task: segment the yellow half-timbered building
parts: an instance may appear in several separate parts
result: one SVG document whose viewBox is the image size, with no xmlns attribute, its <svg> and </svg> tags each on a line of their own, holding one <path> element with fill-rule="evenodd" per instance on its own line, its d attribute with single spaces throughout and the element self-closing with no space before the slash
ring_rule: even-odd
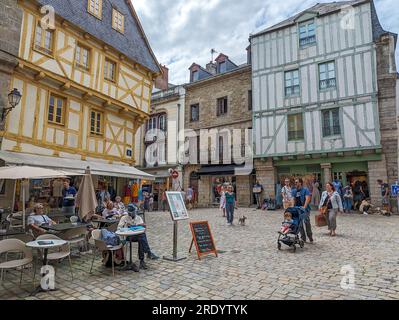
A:
<svg viewBox="0 0 399 320">
<path fill-rule="evenodd" d="M 0 129 L 0 165 L 31 165 L 83 171 L 89 165 L 94 177 L 110 177 L 113 186 L 120 194 L 131 179 L 152 179 L 152 176 L 135 169 L 136 159 L 135 150 L 142 149 L 136 143 L 136 132 L 148 118 L 153 82 L 162 72 L 147 39 L 136 13 L 130 0 L 17 0 L 16 10 L 21 14 L 19 52 L 13 55 L 17 60 L 17 65 L 10 74 L 9 90 L 16 88 L 22 95 L 21 101 L 7 116 L 4 130 Z M 0 205 L 5 206 L 11 205 L 12 192 L 17 187 L 8 180 L 0 193 Z"/>
<path fill-rule="evenodd" d="M 42 0 L 36 1 L 18 0 L 18 4 L 23 11 L 19 55 L 19 63 L 11 82 L 11 88 L 17 88 L 22 94 L 21 102 L 8 116 L 5 129 L 2 150 L 59 157 L 70 157 L 81 160 L 96 159 L 110 163 L 135 165 L 135 133 L 147 118 L 150 103 L 153 81 L 160 71 L 155 57 L 152 52 L 130 0 L 80 0 L 70 1 Z M 55 28 L 51 28 L 52 9 L 55 13 Z M 141 50 L 138 54 L 132 51 L 136 49 Z M 77 4 L 72 8 L 68 6 L 72 3 Z M 76 10 L 82 11 L 76 17 Z"/>
</svg>

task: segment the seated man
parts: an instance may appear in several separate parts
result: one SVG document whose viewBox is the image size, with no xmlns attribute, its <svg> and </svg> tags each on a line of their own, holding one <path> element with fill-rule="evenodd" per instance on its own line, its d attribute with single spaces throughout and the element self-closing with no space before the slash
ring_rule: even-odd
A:
<svg viewBox="0 0 399 320">
<path fill-rule="evenodd" d="M 40 235 L 47 233 L 47 231 L 40 227 L 44 224 L 46 224 L 53 225 L 57 223 L 55 222 L 48 217 L 48 216 L 43 214 L 43 212 L 44 208 L 42 204 L 39 203 L 34 206 L 34 213 L 30 216 L 28 218 L 28 226 L 35 238 L 39 236 Z"/>
<path fill-rule="evenodd" d="M 135 236 L 128 237 L 126 241 L 138 242 L 139 246 L 138 245 L 138 250 L 140 262 L 140 269 L 147 269 L 147 265 L 145 263 L 144 259 L 145 253 L 147 253 L 147 257 L 152 260 L 160 258 L 153 253 L 152 253 L 148 243 L 148 241 L 145 233 Z M 128 215 L 123 216 L 120 221 L 118 225 L 118 229 L 127 228 L 131 226 L 141 226 L 146 227 L 141 217 L 136 214 L 136 209 L 132 204 L 128 204 Z"/>
</svg>

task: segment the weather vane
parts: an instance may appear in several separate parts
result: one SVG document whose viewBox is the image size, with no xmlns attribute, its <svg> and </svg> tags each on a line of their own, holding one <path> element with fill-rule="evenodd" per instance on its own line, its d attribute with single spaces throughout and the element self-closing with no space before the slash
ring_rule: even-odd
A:
<svg viewBox="0 0 399 320">
<path fill-rule="evenodd" d="M 211 61 L 212 63 L 214 59 L 213 58 L 214 54 L 218 52 L 214 49 L 211 49 Z"/>
</svg>

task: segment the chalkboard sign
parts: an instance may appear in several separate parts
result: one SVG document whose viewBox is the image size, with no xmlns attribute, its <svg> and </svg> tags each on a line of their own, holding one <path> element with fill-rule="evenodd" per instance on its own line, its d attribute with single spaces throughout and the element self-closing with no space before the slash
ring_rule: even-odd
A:
<svg viewBox="0 0 399 320">
<path fill-rule="evenodd" d="M 215 254 L 217 258 L 217 252 L 212 235 L 208 221 L 202 221 L 200 222 L 194 222 L 190 223 L 190 227 L 193 235 L 193 240 L 190 247 L 190 253 L 192 248 L 193 243 L 195 243 L 196 248 L 199 260 L 201 256 L 209 254 Z"/>
</svg>

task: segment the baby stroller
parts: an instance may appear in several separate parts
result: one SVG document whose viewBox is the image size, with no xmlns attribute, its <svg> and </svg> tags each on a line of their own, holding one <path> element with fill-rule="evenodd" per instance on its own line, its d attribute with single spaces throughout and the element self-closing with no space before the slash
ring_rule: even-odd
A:
<svg viewBox="0 0 399 320">
<path fill-rule="evenodd" d="M 304 246 L 304 242 L 299 236 L 300 227 L 303 222 L 304 217 L 305 213 L 304 209 L 300 207 L 294 207 L 288 208 L 285 212 L 291 213 L 293 222 L 291 227 L 288 233 L 284 234 L 281 232 L 279 232 L 279 236 L 277 242 L 278 250 L 281 250 L 282 246 L 282 243 L 287 246 L 292 247 L 295 253 L 296 249 L 296 245 L 299 245 L 302 249 Z"/>
</svg>

